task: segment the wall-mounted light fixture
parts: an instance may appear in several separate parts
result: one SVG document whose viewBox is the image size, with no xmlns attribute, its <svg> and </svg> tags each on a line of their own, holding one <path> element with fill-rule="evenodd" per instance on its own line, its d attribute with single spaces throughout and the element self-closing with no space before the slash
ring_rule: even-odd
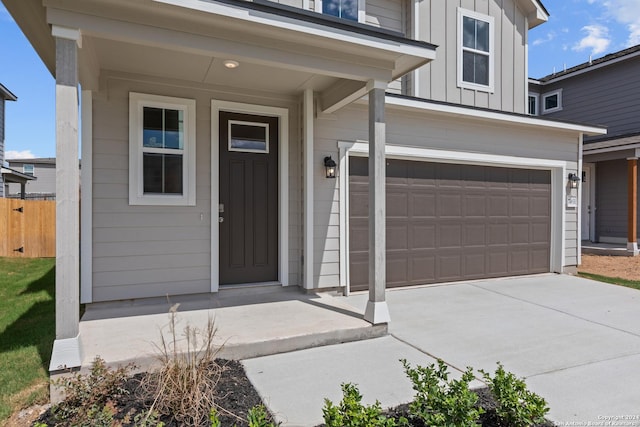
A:
<svg viewBox="0 0 640 427">
<path fill-rule="evenodd" d="M 577 174 L 571 173 L 568 176 L 569 186 L 571 189 L 575 189 L 578 188 L 578 184 L 581 180 L 581 179 Z"/>
<path fill-rule="evenodd" d="M 336 178 L 336 162 L 330 157 L 332 156 L 326 156 L 324 159 L 324 164 L 326 172 L 326 178 Z"/>
</svg>

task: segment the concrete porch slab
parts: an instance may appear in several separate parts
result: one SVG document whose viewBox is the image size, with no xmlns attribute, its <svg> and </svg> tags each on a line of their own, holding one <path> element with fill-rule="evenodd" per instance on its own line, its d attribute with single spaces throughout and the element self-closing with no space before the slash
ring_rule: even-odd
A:
<svg viewBox="0 0 640 427">
<path fill-rule="evenodd" d="M 100 304 L 94 304 L 88 308 L 80 323 L 80 335 L 82 339 L 83 368 L 87 368 L 98 355 L 112 365 L 134 362 L 137 366 L 144 368 L 154 364 L 158 355 L 162 336 L 168 342 L 172 342 L 170 307 L 175 304 L 179 304 L 175 317 L 175 327 L 178 350 L 185 351 L 187 343 L 183 332 L 187 325 L 204 330 L 211 319 L 217 330 L 213 344 L 220 346 L 219 357 L 230 359 L 242 359 L 382 336 L 388 331 L 386 325 L 373 326 L 363 319 L 363 312 L 348 305 L 342 300 L 326 294 L 303 294 L 299 290 L 278 287 L 262 288 L 253 287 L 230 290 L 212 294 L 173 298 L 169 301 L 160 299 Z"/>
<path fill-rule="evenodd" d="M 600 255 L 617 256 L 638 256 L 638 253 L 630 250 L 627 247 L 624 243 L 620 244 L 608 243 L 596 243 L 588 241 L 582 241 L 581 246 L 581 253 L 584 254 Z"/>
</svg>

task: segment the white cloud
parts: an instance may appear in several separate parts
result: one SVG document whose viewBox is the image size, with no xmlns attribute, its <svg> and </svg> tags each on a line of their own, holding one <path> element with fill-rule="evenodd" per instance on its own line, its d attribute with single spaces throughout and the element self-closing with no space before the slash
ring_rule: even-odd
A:
<svg viewBox="0 0 640 427">
<path fill-rule="evenodd" d="M 574 45 L 572 49 L 579 52 L 586 50 L 590 50 L 592 55 L 597 55 L 605 52 L 611 43 L 611 39 L 609 35 L 609 29 L 602 25 L 587 25 L 580 30 L 587 33 L 587 35 L 581 39 L 578 43 Z"/>
<path fill-rule="evenodd" d="M 18 151 L 13 150 L 9 150 L 5 152 L 5 158 L 14 160 L 17 159 L 28 159 L 35 158 L 35 156 L 30 150 Z"/>
<path fill-rule="evenodd" d="M 537 46 L 551 41 L 555 39 L 556 35 L 555 31 L 551 31 L 547 33 L 545 37 L 542 37 L 535 40 L 532 43 L 533 46 Z"/>
<path fill-rule="evenodd" d="M 603 2 L 603 6 L 607 9 L 608 13 L 618 22 L 626 26 L 626 28 L 629 33 L 627 41 L 627 45 L 630 46 L 640 44 L 640 1 L 636 0 L 608 0 Z"/>
</svg>

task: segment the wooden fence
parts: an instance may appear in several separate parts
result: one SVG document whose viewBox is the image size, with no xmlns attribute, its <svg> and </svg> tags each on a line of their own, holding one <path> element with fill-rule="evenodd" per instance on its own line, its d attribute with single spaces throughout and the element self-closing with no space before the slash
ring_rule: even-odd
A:
<svg viewBox="0 0 640 427">
<path fill-rule="evenodd" d="M 55 201 L 36 201 L 0 198 L 0 256 L 5 257 L 55 257 Z"/>
</svg>

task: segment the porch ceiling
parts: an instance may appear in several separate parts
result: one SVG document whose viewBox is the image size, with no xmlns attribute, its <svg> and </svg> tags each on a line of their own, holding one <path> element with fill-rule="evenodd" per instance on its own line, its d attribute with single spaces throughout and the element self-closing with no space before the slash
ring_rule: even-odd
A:
<svg viewBox="0 0 640 427">
<path fill-rule="evenodd" d="M 84 41 L 90 44 L 100 69 L 201 83 L 231 89 L 257 91 L 282 95 L 294 95 L 307 88 L 322 92 L 336 82 L 337 78 L 265 65 L 241 61 L 239 67 L 234 69 L 225 68 L 223 61 L 230 58 L 210 55 L 202 55 L 111 40 L 92 38 L 88 41 L 86 37 Z"/>
<path fill-rule="evenodd" d="M 49 69 L 54 72 L 55 47 L 51 35 L 50 25 L 79 29 L 82 35 L 82 46 L 80 50 L 80 81 L 86 89 L 97 89 L 99 75 L 103 69 L 284 94 L 292 94 L 310 88 L 320 93 L 323 111 L 336 109 L 361 95 L 368 80 L 389 82 L 434 59 L 436 46 L 406 39 L 402 35 L 360 24 L 353 24 L 311 12 L 264 1 L 219 0 L 2 0 L 34 46 Z M 232 59 L 241 63 L 240 67 L 234 70 L 223 68 L 222 61 Z"/>
</svg>

